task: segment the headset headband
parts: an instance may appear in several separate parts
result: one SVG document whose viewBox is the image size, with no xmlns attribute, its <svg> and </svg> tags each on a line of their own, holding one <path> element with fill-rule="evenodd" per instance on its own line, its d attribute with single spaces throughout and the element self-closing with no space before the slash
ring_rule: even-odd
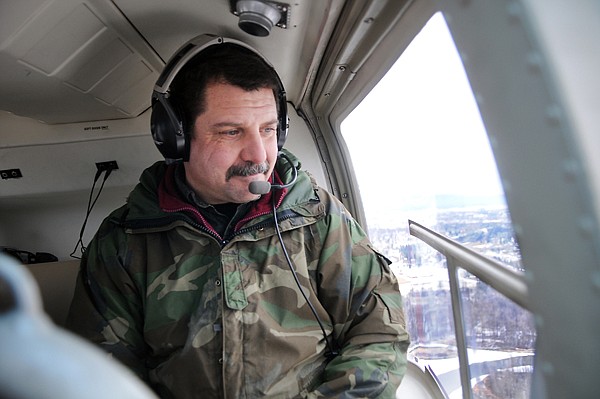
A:
<svg viewBox="0 0 600 399">
<path fill-rule="evenodd" d="M 247 49 L 258 56 L 272 71 L 278 86 L 276 96 L 278 115 L 278 129 L 277 133 L 278 143 L 278 149 L 281 150 L 287 137 L 288 125 L 286 93 L 279 76 L 274 68 L 268 60 L 252 47 L 238 40 L 207 34 L 203 34 L 192 39 L 183 45 L 168 62 L 155 84 L 152 96 L 153 101 L 151 123 L 151 130 L 156 146 L 166 159 L 187 161 L 189 157 L 189 140 L 185 132 L 185 128 L 181 113 L 169 100 L 170 94 L 170 86 L 181 69 L 193 58 L 204 50 L 212 46 L 227 43 L 234 44 Z"/>
</svg>

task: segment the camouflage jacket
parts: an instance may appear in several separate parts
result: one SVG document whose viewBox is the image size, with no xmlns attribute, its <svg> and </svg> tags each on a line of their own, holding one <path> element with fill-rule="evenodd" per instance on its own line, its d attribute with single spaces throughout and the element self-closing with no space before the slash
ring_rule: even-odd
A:
<svg viewBox="0 0 600 399">
<path fill-rule="evenodd" d="M 226 239 L 219 237 L 196 209 L 178 198 L 168 184 L 170 168 L 160 162 L 146 170 L 125 205 L 105 219 L 85 253 L 69 317 L 70 328 L 98 344 L 135 371 L 164 398 L 259 398 L 376 397 L 393 398 L 405 371 L 408 341 L 398 286 L 386 259 L 374 250 L 363 231 L 338 200 L 318 186 L 308 173 L 299 170 L 297 182 L 288 190 L 284 189 L 262 197 L 236 226 L 234 234 Z M 280 231 L 298 280 L 328 335 L 339 349 L 338 355 L 328 360 L 324 334 L 294 279 L 274 226 L 270 195 L 275 195 Z M 284 182 L 290 180 L 291 166 L 281 159 L 276 167 Z"/>
</svg>

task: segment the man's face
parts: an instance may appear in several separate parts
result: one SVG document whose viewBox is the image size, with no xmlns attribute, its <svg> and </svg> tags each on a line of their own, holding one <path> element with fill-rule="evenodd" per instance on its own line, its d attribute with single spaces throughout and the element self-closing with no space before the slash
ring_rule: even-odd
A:
<svg viewBox="0 0 600 399">
<path fill-rule="evenodd" d="M 201 199 L 210 204 L 233 203 L 245 203 L 256 199 L 260 196 L 248 192 L 248 186 L 251 181 L 266 181 L 272 173 L 277 156 L 277 111 L 273 91 L 267 88 L 250 91 L 246 91 L 236 86 L 220 83 L 214 83 L 207 86 L 205 94 L 205 111 L 195 119 L 193 137 L 190 144 L 190 159 L 185 164 L 186 178 L 188 182 Z"/>
</svg>

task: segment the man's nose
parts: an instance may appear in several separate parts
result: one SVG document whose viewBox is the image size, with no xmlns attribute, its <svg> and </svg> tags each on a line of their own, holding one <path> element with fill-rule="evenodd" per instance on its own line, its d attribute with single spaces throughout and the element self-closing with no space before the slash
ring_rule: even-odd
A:
<svg viewBox="0 0 600 399">
<path fill-rule="evenodd" d="M 257 128 L 256 131 L 248 132 L 243 143 L 242 156 L 243 160 L 247 162 L 251 162 L 256 164 L 264 162 L 267 158 L 266 145 L 264 138 L 261 136 L 260 132 Z"/>
</svg>

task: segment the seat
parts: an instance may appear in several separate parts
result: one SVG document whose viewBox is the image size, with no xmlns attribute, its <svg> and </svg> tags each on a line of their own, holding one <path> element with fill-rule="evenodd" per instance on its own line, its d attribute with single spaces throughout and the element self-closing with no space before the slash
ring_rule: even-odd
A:
<svg viewBox="0 0 600 399">
<path fill-rule="evenodd" d="M 419 399 L 447 399 L 448 396 L 435 376 L 429 367 L 420 365 L 409 359 L 407 366 L 407 370 L 403 380 L 399 388 L 396 393 L 396 398 L 400 399 L 404 398 Z"/>
<path fill-rule="evenodd" d="M 80 261 L 76 259 L 72 260 L 43 263 L 27 264 L 26 267 L 33 275 L 39 287 L 45 312 L 47 313 L 55 324 L 59 326 L 64 327 L 70 304 L 73 297 Z"/>
<path fill-rule="evenodd" d="M 140 399 L 157 399 L 154 393 L 125 366 L 88 341 L 54 325 L 42 312 L 41 296 L 48 313 L 59 322 L 64 322 L 72 295 L 79 261 L 57 262 L 27 266 L 35 275 L 35 279 L 13 258 L 0 254 L 0 343 L 0 398 L 77 399 L 83 397 L 91 399 L 117 398 Z M 41 283 L 42 296 L 36 286 L 35 280 Z"/>
</svg>

